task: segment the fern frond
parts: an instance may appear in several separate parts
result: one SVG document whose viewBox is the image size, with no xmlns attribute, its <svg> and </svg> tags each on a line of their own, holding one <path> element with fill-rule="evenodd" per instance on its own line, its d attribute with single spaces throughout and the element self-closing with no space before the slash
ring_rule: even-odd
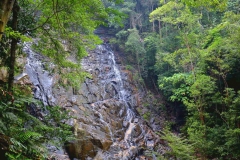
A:
<svg viewBox="0 0 240 160">
<path fill-rule="evenodd" d="M 7 106 L 8 108 L 7 104 L 6 104 L 2 102 L 0 102 L 0 112 L 4 112 L 2 111 L 6 110 Z"/>
<path fill-rule="evenodd" d="M 20 117 L 26 121 L 30 123 L 31 121 L 31 124 L 32 128 L 33 128 L 37 131 L 42 131 L 40 132 L 45 131 L 46 131 L 46 132 L 52 129 L 52 128 L 44 124 L 42 121 L 26 112 L 22 112 L 18 114 L 19 116 Z"/>
<path fill-rule="evenodd" d="M 17 115 L 23 119 L 27 120 L 28 121 L 29 120 L 34 122 L 34 124 L 38 125 L 42 124 L 42 121 L 28 113 L 29 112 L 21 112 Z"/>
<path fill-rule="evenodd" d="M 29 140 L 34 141 L 36 141 L 43 137 L 41 134 L 35 132 L 29 131 L 25 131 L 27 132 L 23 132 L 18 135 L 19 141 L 21 141 L 23 143 Z"/>
<path fill-rule="evenodd" d="M 12 112 L 5 112 L 4 114 L 3 112 L 3 117 L 6 118 L 10 123 L 10 121 L 13 122 L 17 122 L 18 121 L 18 117 Z"/>
<path fill-rule="evenodd" d="M 29 112 L 28 105 L 32 103 L 38 104 L 40 101 L 35 100 L 31 97 L 24 97 L 20 95 L 15 95 L 13 104 L 11 100 L 6 99 L 5 103 L 2 101 L 0 101 L 0 147 L 4 147 L 7 152 L 6 155 L 9 159 L 22 159 L 27 160 L 28 158 L 35 159 L 47 159 L 47 155 L 48 151 L 46 146 L 45 141 L 50 144 L 50 142 L 55 141 L 59 146 L 63 144 L 66 140 L 66 139 L 72 135 L 71 129 L 64 125 L 62 125 L 62 121 L 66 121 L 69 117 L 67 112 L 60 110 L 63 108 L 57 107 L 56 108 L 52 107 L 49 112 L 48 110 L 48 115 L 42 116 L 40 121 L 40 117 L 36 117 Z M 47 109 L 42 105 L 37 105 L 37 111 L 42 111 Z"/>
<path fill-rule="evenodd" d="M 7 129 L 5 125 L 2 121 L 1 119 L 0 122 L 0 133 L 4 134 Z"/>
<path fill-rule="evenodd" d="M 47 159 L 47 154 L 45 154 L 49 152 L 48 151 L 46 147 L 47 146 L 41 145 L 36 145 L 32 146 L 32 147 L 28 149 L 27 154 L 32 155 L 34 154 L 38 156 L 38 157 L 42 157 L 42 159 Z"/>
<path fill-rule="evenodd" d="M 26 146 L 25 146 L 20 142 L 14 138 L 10 138 L 11 145 L 10 146 L 10 151 L 15 152 L 20 150 L 27 149 Z"/>
<path fill-rule="evenodd" d="M 36 104 L 40 103 L 39 100 L 37 100 L 32 97 L 20 96 L 22 97 L 17 97 L 17 99 L 15 99 L 14 104 L 23 104 L 26 103 L 24 104 L 28 103 L 27 104 L 31 103 L 35 103 Z"/>
</svg>

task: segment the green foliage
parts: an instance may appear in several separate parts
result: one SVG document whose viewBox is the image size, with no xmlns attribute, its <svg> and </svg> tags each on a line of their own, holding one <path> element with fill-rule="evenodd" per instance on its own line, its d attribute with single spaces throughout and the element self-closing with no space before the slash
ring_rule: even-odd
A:
<svg viewBox="0 0 240 160">
<path fill-rule="evenodd" d="M 147 112 L 143 114 L 143 116 L 144 120 L 149 121 L 150 119 L 151 113 L 149 112 Z"/>
<path fill-rule="evenodd" d="M 136 60 L 139 74 L 144 77 L 146 75 L 146 71 L 144 67 L 144 66 L 146 62 L 143 56 L 144 56 L 145 52 L 144 45 L 142 41 L 140 36 L 139 35 L 137 30 L 135 29 L 130 30 L 129 28 L 128 33 L 129 31 L 129 35 L 125 44 L 125 50 L 130 53 L 131 53 L 133 57 L 136 57 Z"/>
<path fill-rule="evenodd" d="M 161 80 L 159 80 L 159 88 L 163 90 L 165 95 L 169 97 L 171 101 L 179 101 L 183 102 L 184 101 L 189 97 L 190 91 L 190 87 L 193 82 L 192 81 L 192 75 L 188 74 L 184 74 L 180 73 L 181 74 L 175 74 L 171 77 L 165 77 Z"/>
<path fill-rule="evenodd" d="M 205 7 L 209 10 L 224 10 L 226 8 L 227 4 L 227 0 L 215 0 L 211 1 L 207 0 L 180 0 L 190 6 L 195 7 Z"/>
<path fill-rule="evenodd" d="M 238 1 L 228 1 L 228 10 L 221 14 L 226 9 L 227 1 L 207 1 L 203 0 L 189 1 L 168 1 L 161 1 L 160 6 L 150 14 L 150 22 L 159 21 L 159 33 L 160 37 L 159 50 L 156 54 L 155 72 L 158 74 L 158 81 L 159 87 L 168 100 L 180 105 L 184 105 L 187 111 L 186 123 L 182 130 L 186 134 L 188 139 L 192 142 L 195 153 L 199 155 L 199 158 L 206 159 L 211 159 L 215 158 L 224 159 L 240 159 L 236 147 L 239 143 L 239 110 L 235 107 L 239 106 L 238 101 L 238 94 L 240 87 L 240 78 L 238 73 L 239 69 L 239 26 L 239 14 L 238 10 L 234 5 L 238 5 Z"/>
<path fill-rule="evenodd" d="M 16 38 L 22 42 L 30 41 L 30 38 L 24 35 L 29 35 L 33 38 L 37 38 L 38 40 L 35 44 L 34 50 L 46 56 L 52 62 L 56 65 L 56 69 L 58 73 L 65 76 L 68 80 L 70 85 L 78 85 L 76 82 L 80 83 L 87 75 L 81 69 L 80 63 L 81 59 L 87 55 L 87 50 L 95 48 L 96 44 L 102 43 L 101 42 L 100 38 L 94 34 L 94 30 L 101 25 L 106 25 L 107 19 L 112 23 L 119 25 L 121 25 L 121 20 L 126 16 L 115 9 L 108 8 L 104 6 L 102 0 L 84 1 L 79 2 L 75 0 L 70 2 L 55 0 L 39 1 L 26 0 L 17 2 L 20 9 L 18 12 L 18 22 L 17 31 L 13 31 L 10 27 L 7 27 L 4 36 L 4 49 L 0 51 L 5 53 L 1 57 L 3 62 L 2 65 L 8 65 L 12 63 L 9 60 L 9 55 L 10 41 L 12 38 Z M 122 3 L 122 0 L 110 1 L 115 5 Z M 11 26 L 13 22 L 10 20 L 8 26 Z M 65 73 L 66 69 L 70 72 Z M 71 76 L 76 75 L 78 76 Z"/>
<path fill-rule="evenodd" d="M 132 71 L 133 71 L 133 66 L 129 65 L 127 65 L 125 66 L 127 70 Z"/>
<path fill-rule="evenodd" d="M 70 128 L 71 127 L 64 123 L 70 118 L 66 111 L 61 111 L 61 108 L 57 107 L 49 107 L 47 116 L 42 117 L 43 121 L 37 118 L 30 114 L 31 107 L 32 107 L 33 103 L 38 104 L 39 108 L 41 106 L 39 102 L 29 97 L 29 95 L 25 95 L 22 91 L 20 94 L 12 95 L 2 89 L 1 90 L 0 115 L 0 138 L 1 140 L 0 145 L 2 146 L 1 151 L 5 152 L 5 156 L 9 159 L 28 159 L 47 158 L 48 152 L 46 148 L 47 144 L 52 144 L 60 146 L 65 142 L 73 137 L 73 133 L 71 132 Z M 43 107 L 37 109 L 40 109 L 43 111 Z M 54 141 L 55 138 L 58 141 Z"/>
<path fill-rule="evenodd" d="M 13 31 L 12 28 L 8 27 L 6 27 L 5 30 L 5 34 L 6 38 L 14 38 L 19 39 L 24 42 L 28 42 L 32 40 L 28 37 L 24 35 L 17 31 Z"/>
<path fill-rule="evenodd" d="M 156 62 L 156 54 L 159 50 L 159 48 L 158 44 L 160 43 L 159 38 L 158 36 L 154 35 L 147 35 L 144 39 L 144 46 L 146 51 L 144 55 L 143 54 L 143 58 L 144 58 L 146 62 L 144 64 L 144 70 L 146 70 L 147 74 L 145 77 L 145 78 L 148 77 L 153 77 L 155 73 L 154 70 L 154 66 Z"/>
<path fill-rule="evenodd" d="M 239 55 L 240 31 L 239 0 L 216 0 L 212 1 L 206 0 L 183 0 L 179 1 L 171 0 L 161 0 L 157 8 L 157 3 L 154 1 L 127 0 L 121 7 L 122 11 L 129 15 L 129 20 L 125 22 L 124 30 L 118 32 L 114 44 L 119 44 L 119 48 L 128 52 L 125 56 L 131 66 L 138 64 L 141 77 L 144 77 L 147 84 L 152 80 L 150 77 L 158 76 L 158 84 L 161 91 L 165 96 L 169 103 L 174 102 L 174 106 L 184 106 L 186 123 L 181 130 L 187 136 L 184 139 L 167 132 L 167 138 L 172 149 L 168 156 L 173 155 L 177 158 L 182 159 L 240 159 L 238 151 L 239 141 L 239 118 L 240 114 L 239 107 L 239 100 L 240 78 L 239 74 L 240 66 Z M 149 13 L 149 17 L 145 17 L 145 13 Z M 149 18 L 151 23 L 145 23 Z M 145 102 L 145 106 L 152 105 Z M 199 157 L 186 157 L 195 155 Z M 190 147 L 191 152 L 188 152 L 188 147 Z M 138 19 L 139 15 L 143 16 L 139 19 Z M 145 20 L 139 21 L 143 17 Z"/>
<path fill-rule="evenodd" d="M 155 20 L 159 20 L 163 18 L 163 21 L 166 22 L 172 23 L 176 23 L 174 18 L 172 17 L 162 17 L 167 14 L 171 14 L 175 12 L 171 12 L 174 10 L 178 10 L 182 8 L 183 6 L 183 4 L 172 1 L 169 1 L 169 2 L 163 5 L 152 12 L 150 14 L 150 20 L 151 22 Z"/>
<path fill-rule="evenodd" d="M 161 138 L 168 142 L 168 146 L 172 149 L 166 153 L 169 157 L 173 156 L 178 159 L 190 159 L 194 160 L 198 158 L 194 156 L 194 149 L 193 144 L 190 143 L 186 138 L 179 136 L 176 135 L 170 132 L 169 130 L 165 129 L 162 133 L 162 134 Z"/>
<path fill-rule="evenodd" d="M 4 33 L 3 41 L 1 41 L 0 54 L 0 67 L 7 66 L 15 61 L 15 55 L 21 54 L 21 52 L 16 53 L 10 61 L 9 57 L 11 42 L 14 38 L 18 40 L 17 52 L 21 50 L 19 46 L 33 38 L 36 40 L 35 46 L 35 50 L 46 56 L 47 61 L 50 61 L 56 65 L 56 69 L 59 74 L 64 75 L 61 79 L 67 79 L 67 85 L 77 86 L 89 75 L 81 70 L 80 63 L 81 59 L 87 55 L 87 50 L 92 49 L 101 42 L 100 38 L 95 35 L 94 31 L 97 27 L 108 23 L 121 26 L 121 21 L 126 15 L 113 8 L 109 8 L 104 6 L 101 0 L 83 1 L 48 0 L 44 1 L 38 0 L 22 0 L 15 3 L 20 9 L 18 12 L 18 27 L 14 29 L 7 27 Z M 37 102 L 31 98 L 31 95 L 25 95 L 29 90 L 23 87 L 20 89 L 14 89 L 13 94 L 4 90 L 5 84 L 1 80 L 0 95 L 0 141 L 1 153 L 4 153 L 8 159 L 47 159 L 47 154 L 46 145 L 52 143 L 60 145 L 73 137 L 70 128 L 66 123 L 69 118 L 68 113 L 64 111 L 59 107 L 51 107 L 46 110 L 44 106 L 37 106 L 39 111 L 47 113 L 46 115 L 38 115 L 35 117 L 31 114 L 37 114 L 31 112 L 31 105 Z M 109 0 L 115 4 L 119 4 L 123 2 L 122 0 Z M 12 18 L 7 25 L 12 27 Z M 20 92 L 21 89 L 25 92 Z"/>
<path fill-rule="evenodd" d="M 62 0 L 55 1 L 50 0 L 48 1 L 37 1 L 35 5 L 36 5 L 37 9 L 42 11 L 39 14 L 39 18 L 36 25 L 37 32 L 36 36 L 40 39 L 35 46 L 35 49 L 42 54 L 45 55 L 53 61 L 57 65 L 59 73 L 69 80 L 69 85 L 73 85 L 75 87 L 79 85 L 87 75 L 87 74 L 82 71 L 79 63 L 82 58 L 87 55 L 87 49 L 93 49 L 97 44 L 101 43 L 101 39 L 93 33 L 96 28 L 101 25 L 105 25 L 106 19 L 110 19 L 110 23 L 116 23 L 120 24 L 121 19 L 124 15 L 116 10 L 110 8 L 106 8 L 100 0 L 86 1 L 73 1 L 69 2 Z M 120 1 L 116 1 L 116 3 L 120 3 Z"/>
<path fill-rule="evenodd" d="M 138 31 L 135 29 L 130 30 L 129 28 L 128 33 L 129 31 L 129 35 L 125 44 L 126 48 L 126 52 L 127 51 L 132 53 L 141 54 L 144 52 L 145 52 L 141 41 L 140 42 L 141 38 L 139 35 Z"/>
<path fill-rule="evenodd" d="M 227 5 L 228 3 L 227 7 L 228 5 L 228 10 L 229 10 L 237 14 L 239 14 L 239 8 L 240 10 L 239 4 L 240 6 L 240 1 L 238 0 L 228 0 L 228 1 Z"/>
</svg>

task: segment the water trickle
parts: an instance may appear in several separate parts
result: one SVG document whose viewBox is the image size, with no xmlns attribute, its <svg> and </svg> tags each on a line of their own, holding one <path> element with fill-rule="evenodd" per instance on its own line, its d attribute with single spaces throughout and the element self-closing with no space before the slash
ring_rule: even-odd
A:
<svg viewBox="0 0 240 160">
<path fill-rule="evenodd" d="M 127 98 L 131 96 L 130 95 L 129 92 L 128 94 L 124 87 L 122 78 L 120 72 L 120 71 L 116 63 L 114 54 L 110 47 L 109 46 L 105 47 L 108 49 L 109 55 L 110 60 L 112 60 L 112 63 L 116 79 L 119 83 L 119 100 L 123 101 L 124 103 L 127 107 L 127 112 L 126 121 L 132 122 L 131 121 L 134 116 L 135 116 L 135 114 L 130 108 L 130 107 L 127 102 L 128 101 Z"/>
<path fill-rule="evenodd" d="M 32 51 L 31 47 L 31 43 L 25 43 L 23 49 L 24 52 L 27 53 L 28 57 L 27 58 L 27 63 L 25 66 L 26 72 L 28 75 L 31 81 L 35 87 L 34 96 L 35 98 L 40 100 L 42 101 L 44 105 L 50 105 L 54 103 L 55 99 L 52 94 L 52 85 L 53 79 L 50 75 L 49 72 L 44 69 L 44 63 L 42 62 L 44 58 L 43 56 Z"/>
<path fill-rule="evenodd" d="M 82 60 L 82 68 L 91 74 L 92 74 L 92 78 L 86 79 L 80 90 L 70 91 L 60 87 L 52 89 L 53 78 L 48 72 L 44 70 L 43 56 L 33 52 L 30 48 L 31 44 L 27 43 L 24 48 L 24 51 L 28 54 L 28 58 L 26 66 L 26 71 L 30 78 L 36 89 L 35 93 L 35 97 L 41 100 L 46 105 L 55 104 L 64 107 L 66 107 L 72 111 L 71 114 L 76 117 L 73 125 L 77 124 L 80 133 L 85 132 L 85 136 L 80 134 L 80 139 L 84 140 L 80 142 L 76 142 L 73 146 L 78 153 L 72 155 L 79 159 L 87 159 L 90 155 L 92 159 L 95 156 L 105 160 L 126 160 L 135 159 L 138 153 L 141 148 L 152 148 L 156 141 L 155 137 L 150 135 L 149 128 L 144 124 L 142 119 L 137 114 L 134 109 L 137 103 L 136 98 L 132 95 L 133 90 L 124 73 L 116 62 L 114 53 L 107 44 L 99 45 L 97 47 L 94 51 L 90 52 L 88 56 Z M 92 151 L 90 147 L 94 148 Z"/>
<path fill-rule="evenodd" d="M 124 148 L 125 151 L 121 152 L 125 155 L 119 155 L 117 156 L 122 157 L 131 153 L 131 149 L 137 144 L 134 143 L 133 136 L 133 131 L 136 126 L 136 122 L 135 124 L 134 119 L 136 115 L 132 109 L 129 101 L 130 101 L 129 97 L 131 97 L 131 93 L 130 93 L 124 88 L 124 84 L 119 67 L 116 62 L 114 53 L 113 52 L 109 46 L 105 44 L 106 45 L 99 45 L 97 48 L 98 52 L 101 57 L 99 59 L 104 59 L 105 61 L 107 57 L 101 54 L 103 54 L 108 55 L 107 60 L 110 65 L 111 65 L 112 71 L 111 73 L 110 71 L 111 77 L 106 75 L 106 78 L 102 81 L 104 82 L 104 86 L 111 81 L 113 82 L 117 89 L 117 93 L 118 93 L 114 98 L 118 100 L 123 103 L 125 108 L 126 108 L 126 114 L 124 118 L 124 123 L 126 124 L 127 128 L 124 135 L 123 140 L 122 142 L 118 142 L 116 140 L 112 146 L 115 146 L 120 145 L 116 143 L 122 143 L 125 149 Z M 118 113 L 123 114 L 124 110 L 123 109 Z M 106 58 L 102 58 L 102 57 L 104 57 Z"/>
</svg>

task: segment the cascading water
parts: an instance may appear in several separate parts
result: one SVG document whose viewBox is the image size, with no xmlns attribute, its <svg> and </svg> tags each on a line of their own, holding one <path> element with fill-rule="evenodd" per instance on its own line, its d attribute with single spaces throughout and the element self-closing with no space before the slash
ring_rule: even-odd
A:
<svg viewBox="0 0 240 160">
<path fill-rule="evenodd" d="M 98 46 L 100 50 L 102 50 L 107 49 L 108 51 L 110 61 L 112 61 L 112 64 L 116 81 L 117 81 L 119 86 L 118 93 L 118 99 L 123 102 L 127 109 L 127 117 L 126 115 L 125 120 L 128 124 L 129 122 L 129 126 L 125 134 L 124 139 L 128 146 L 129 148 L 131 145 L 131 133 L 135 126 L 135 125 L 136 124 L 132 123 L 133 118 L 134 120 L 135 114 L 130 108 L 129 104 L 127 102 L 127 97 L 131 97 L 130 96 L 129 92 L 128 94 L 124 87 L 122 78 L 120 72 L 116 63 L 114 54 L 110 47 L 106 45 L 107 46 L 102 45 Z"/>
<path fill-rule="evenodd" d="M 147 148 L 152 149 L 159 139 L 153 135 L 151 130 L 138 115 L 133 108 L 137 106 L 136 99 L 133 94 L 133 90 L 128 80 L 127 76 L 120 68 L 112 50 L 111 49 L 108 44 L 98 45 L 94 51 L 89 52 L 89 56 L 88 56 L 82 60 L 82 68 L 86 71 L 92 74 L 92 78 L 87 78 L 79 90 L 73 89 L 66 89 L 58 85 L 52 86 L 54 75 L 50 76 L 48 72 L 44 70 L 44 65 L 42 56 L 33 52 L 30 47 L 31 44 L 25 44 L 24 51 L 28 54 L 28 58 L 26 66 L 26 71 L 35 87 L 35 97 L 41 100 L 46 105 L 50 105 L 55 104 L 67 108 L 76 119 L 69 124 L 75 126 L 75 131 L 78 141 L 74 142 L 71 142 L 67 151 L 71 159 L 76 158 L 82 160 L 88 159 L 123 160 L 138 159 L 139 151 L 143 148 Z"/>
<path fill-rule="evenodd" d="M 44 65 L 47 64 L 44 62 L 44 58 L 45 57 L 40 54 L 33 51 L 31 47 L 33 43 L 24 43 L 23 52 L 27 53 L 27 62 L 25 65 L 25 69 L 22 75 L 28 75 L 29 78 L 31 82 L 34 86 L 34 97 L 42 102 L 44 106 L 51 106 L 55 105 L 56 100 L 54 96 L 53 95 L 52 86 L 53 88 L 53 76 L 51 76 L 49 72 L 45 69 Z M 69 158 L 67 154 L 65 154 L 63 149 L 55 147 L 56 146 L 46 144 L 47 149 L 48 147 L 49 154 L 51 154 L 51 156 L 55 156 L 56 159 L 63 160 L 69 160 Z M 37 110 L 36 104 L 31 104 L 32 114 L 38 116 L 40 115 L 36 112 L 40 112 L 44 114 L 48 114 L 47 111 Z"/>
<path fill-rule="evenodd" d="M 31 47 L 31 43 L 25 43 L 23 49 L 24 52 L 27 53 L 28 57 L 27 58 L 27 63 L 25 66 L 25 68 L 26 72 L 34 86 L 35 86 L 34 97 L 42 101 L 44 105 L 51 105 L 53 104 L 55 100 L 52 94 L 52 83 L 53 79 L 50 75 L 49 72 L 44 69 L 43 56 L 32 51 Z"/>
<path fill-rule="evenodd" d="M 138 151 L 136 141 L 137 137 L 133 135 L 138 126 L 138 132 L 140 132 L 138 136 L 143 138 L 143 135 L 145 132 L 140 124 L 138 124 L 139 119 L 132 109 L 131 103 L 131 99 L 132 95 L 130 90 L 125 89 L 123 79 L 118 65 L 116 62 L 114 54 L 110 47 L 106 44 L 98 45 L 96 50 L 97 56 L 95 61 L 99 64 L 97 70 L 101 73 L 98 73 L 98 77 L 100 77 L 100 85 L 104 87 L 104 91 L 102 91 L 103 95 L 103 99 L 99 101 L 93 103 L 92 106 L 96 103 L 102 103 L 110 98 L 109 97 L 104 97 L 108 91 L 106 87 L 110 85 L 114 88 L 115 94 L 110 96 L 111 100 L 118 101 L 123 105 L 119 112 L 119 116 L 125 112 L 124 116 L 122 119 L 126 129 L 123 129 L 124 134 L 120 140 L 115 136 L 114 138 L 114 131 L 110 125 L 107 125 L 110 131 L 113 143 L 108 151 L 102 153 L 104 159 L 133 159 L 136 155 Z M 105 124 L 109 124 L 104 119 L 101 114 L 100 119 Z M 85 66 L 85 69 L 89 70 L 89 67 L 83 61 L 83 66 Z M 97 110 L 93 107 L 96 112 Z M 100 110 L 97 112 L 101 112 Z"/>
<path fill-rule="evenodd" d="M 109 57 L 111 61 L 112 59 L 112 63 L 115 74 L 116 79 L 119 83 L 119 100 L 123 101 L 126 106 L 129 106 L 127 102 L 127 97 L 130 97 L 130 94 L 126 92 L 126 90 L 124 88 L 122 78 L 120 72 L 120 71 L 117 66 L 116 63 L 114 54 L 109 46 L 105 47 L 107 48 L 109 52 Z M 130 122 L 135 115 L 133 111 L 128 107 L 127 108 L 127 115 L 126 120 Z M 102 47 L 103 46 L 99 47 L 102 48 Z"/>
</svg>

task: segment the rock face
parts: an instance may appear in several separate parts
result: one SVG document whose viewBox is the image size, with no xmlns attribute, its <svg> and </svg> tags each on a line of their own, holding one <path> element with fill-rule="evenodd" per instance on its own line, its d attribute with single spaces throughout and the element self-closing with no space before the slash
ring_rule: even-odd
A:
<svg viewBox="0 0 240 160">
<path fill-rule="evenodd" d="M 24 52 L 27 53 L 28 57 L 27 59 L 27 63 L 25 66 L 26 73 L 22 73 L 25 75 L 26 74 L 29 76 L 30 80 L 35 87 L 34 90 L 34 94 L 35 98 L 41 100 L 44 104 L 45 105 L 53 105 L 55 101 L 53 96 L 52 95 L 52 85 L 53 77 L 48 73 L 50 72 L 46 71 L 44 65 L 45 65 L 44 61 L 43 63 L 44 57 L 39 54 L 35 53 L 31 50 L 31 43 L 26 43 L 23 49 Z"/>
<path fill-rule="evenodd" d="M 99 46 L 93 51 L 89 52 L 89 56 L 83 59 L 82 63 L 83 69 L 90 73 L 92 77 L 85 80 L 79 89 L 65 89 L 56 83 L 53 85 L 52 78 L 47 75 L 43 75 L 47 72 L 37 71 L 34 73 L 28 70 L 28 75 L 35 85 L 40 85 L 37 90 L 44 91 L 34 95 L 39 97 L 47 104 L 56 104 L 66 108 L 71 111 L 70 113 L 76 118 L 69 121 L 69 124 L 74 127 L 74 133 L 77 139 L 77 140 L 67 143 L 66 150 L 68 152 L 70 159 L 78 159 L 83 160 L 87 159 L 106 160 L 120 160 L 141 159 L 143 150 L 147 149 L 152 150 L 159 144 L 160 140 L 142 118 L 138 114 L 135 109 L 139 105 L 137 97 L 138 97 L 133 85 L 129 82 L 127 73 L 123 72 L 120 67 L 116 62 L 114 55 L 107 43 Z"/>
</svg>

